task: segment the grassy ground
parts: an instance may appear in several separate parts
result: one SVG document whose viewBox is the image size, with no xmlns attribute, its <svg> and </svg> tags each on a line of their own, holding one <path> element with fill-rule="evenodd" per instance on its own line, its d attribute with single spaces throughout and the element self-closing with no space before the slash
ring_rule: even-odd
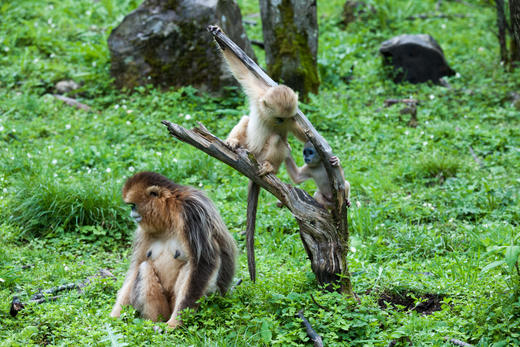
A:
<svg viewBox="0 0 520 347">
<path fill-rule="evenodd" d="M 463 18 L 407 20 L 410 15 L 432 12 L 437 1 L 369 0 L 377 12 L 367 12 L 343 31 L 338 24 L 343 0 L 319 2 L 320 38 L 319 64 L 322 83 L 319 94 L 300 106 L 340 157 L 353 192 L 350 212 L 351 250 L 348 259 L 360 305 L 338 294 L 319 291 L 290 213 L 276 209 L 274 198 L 262 192 L 257 223 L 257 248 L 258 283 L 248 281 L 244 244 L 246 180 L 231 169 L 184 144 L 172 140 L 159 122 L 164 118 L 191 128 L 198 120 L 223 138 L 246 109 L 241 93 L 225 99 L 210 98 L 189 87 L 165 92 L 146 86 L 131 94 L 115 90 L 111 82 L 106 37 L 123 16 L 138 5 L 138 1 L 90 0 L 32 1 L 0 2 L 0 298 L 0 344 L 5 345 L 220 345 L 297 345 L 310 344 L 296 313 L 301 309 L 328 346 L 408 344 L 444 346 L 446 336 L 488 347 L 520 344 L 520 287 L 518 267 L 520 204 L 520 115 L 508 93 L 519 90 L 520 70 L 508 73 L 499 63 L 493 6 L 486 1 L 442 2 L 440 10 L 446 14 L 465 14 Z M 120 321 L 107 317 L 127 269 L 132 227 L 120 197 L 120 187 L 125 178 L 140 170 L 156 170 L 183 184 L 204 188 L 215 202 L 241 249 L 237 277 L 245 280 L 230 296 L 204 298 L 198 311 L 184 315 L 185 326 L 171 333 L 155 332 L 153 323 L 137 318 L 132 308 L 126 308 Z M 431 33 L 440 43 L 450 64 L 459 74 L 449 80 L 452 89 L 431 85 L 395 85 L 386 78 L 377 52 L 380 42 L 400 33 Z M 7 310 L 14 294 L 24 301 L 39 290 L 82 281 L 104 268 L 110 269 L 118 280 L 93 278 L 82 292 L 66 291 L 58 301 L 28 306 L 12 319 Z M 74 97 L 98 111 L 90 113 L 69 107 L 50 95 L 56 82 L 70 78 L 83 85 Z M 412 97 L 421 101 L 416 129 L 407 126 L 409 116 L 398 113 L 403 106 L 384 107 L 384 99 Z M 257 1 L 241 0 L 244 15 L 258 13 Z M 250 38 L 261 39 L 260 25 L 247 27 Z M 316 189 L 311 181 L 302 185 L 309 191 Z M 293 143 L 294 153 L 300 153 L 301 145 Z M 399 304 L 385 305 L 380 298 Z M 284 169 L 279 176 L 289 181 Z"/>
</svg>

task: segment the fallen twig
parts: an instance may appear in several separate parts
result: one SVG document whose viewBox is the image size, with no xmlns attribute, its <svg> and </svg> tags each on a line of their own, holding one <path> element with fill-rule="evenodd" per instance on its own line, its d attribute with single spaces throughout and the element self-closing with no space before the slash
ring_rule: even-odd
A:
<svg viewBox="0 0 520 347">
<path fill-rule="evenodd" d="M 237 287 L 241 284 L 243 280 L 242 279 L 241 277 L 230 289 L 229 292 L 232 293 L 236 288 Z"/>
<path fill-rule="evenodd" d="M 89 112 L 93 111 L 91 107 L 80 102 L 76 100 L 62 95 L 54 94 L 53 95 L 54 97 L 62 101 L 69 106 L 75 107 Z"/>
<path fill-rule="evenodd" d="M 302 319 L 304 325 L 306 329 L 307 334 L 312 341 L 314 342 L 314 346 L 317 347 L 323 347 L 323 342 L 321 336 L 317 334 L 315 330 L 312 327 L 308 320 L 304 317 L 303 312 L 303 310 L 300 310 L 297 314 L 300 319 Z"/>
<path fill-rule="evenodd" d="M 457 339 L 451 338 L 447 337 L 444 337 L 445 340 L 457 346 L 464 347 L 472 347 L 473 345 Z"/>
<path fill-rule="evenodd" d="M 49 296 L 65 290 L 69 290 L 76 289 L 81 293 L 82 288 L 89 284 L 93 278 L 99 277 L 104 278 L 115 278 L 115 276 L 109 271 L 105 269 L 101 269 L 97 274 L 90 276 L 85 280 L 79 283 L 73 283 L 67 284 L 52 288 L 33 294 L 28 302 L 24 303 L 21 302 L 18 296 L 14 296 L 11 303 L 10 308 L 10 315 L 14 317 L 24 308 L 26 304 L 40 304 L 47 301 L 55 301 L 62 296 Z"/>
<path fill-rule="evenodd" d="M 330 311 L 331 310 L 323 306 L 318 303 L 317 302 L 313 296 L 314 295 L 310 294 L 311 298 L 315 305 L 322 309 L 326 311 Z"/>
<path fill-rule="evenodd" d="M 435 18 L 440 19 L 444 19 L 463 18 L 467 18 L 468 16 L 469 15 L 461 14 L 449 14 L 435 13 L 431 13 L 429 14 L 424 14 L 412 15 L 405 18 L 408 20 L 423 19 L 431 19 Z"/>
<path fill-rule="evenodd" d="M 469 150 L 474 160 L 480 167 L 480 168 L 484 168 L 484 164 L 482 162 L 478 157 L 474 151 L 472 147 L 473 146 L 469 146 Z"/>
</svg>

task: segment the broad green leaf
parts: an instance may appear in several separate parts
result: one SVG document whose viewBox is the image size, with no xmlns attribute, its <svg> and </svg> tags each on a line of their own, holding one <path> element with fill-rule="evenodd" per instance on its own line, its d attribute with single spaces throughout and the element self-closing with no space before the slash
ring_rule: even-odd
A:
<svg viewBox="0 0 520 347">
<path fill-rule="evenodd" d="M 489 270 L 502 265 L 506 263 L 504 260 L 498 260 L 500 261 L 496 261 L 489 264 L 482 269 L 482 272 L 486 272 L 489 271 Z"/>
<path fill-rule="evenodd" d="M 518 260 L 518 258 L 520 254 L 520 246 L 510 246 L 506 248 L 505 260 L 511 270 L 515 265 L 515 264 Z"/>
</svg>

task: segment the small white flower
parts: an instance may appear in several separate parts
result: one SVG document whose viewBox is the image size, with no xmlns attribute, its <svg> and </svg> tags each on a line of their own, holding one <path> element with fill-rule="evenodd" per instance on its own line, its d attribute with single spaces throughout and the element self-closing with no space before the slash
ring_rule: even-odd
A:
<svg viewBox="0 0 520 347">
<path fill-rule="evenodd" d="M 126 122 L 127 125 L 131 125 L 131 122 L 129 121 Z"/>
<path fill-rule="evenodd" d="M 476 124 L 475 129 L 478 129 L 480 127 L 477 125 Z"/>
<path fill-rule="evenodd" d="M 66 265 L 65 264 L 64 269 L 65 271 L 69 271 L 69 267 Z"/>
<path fill-rule="evenodd" d="M 135 168 L 131 166 L 131 168 L 130 166 L 128 170 L 131 172 L 134 172 L 135 170 Z"/>
<path fill-rule="evenodd" d="M 56 173 L 54 173 L 53 177 L 58 177 L 58 174 Z"/>
<path fill-rule="evenodd" d="M 96 67 L 97 66 L 97 62 L 95 61 L 93 62 L 92 63 L 92 67 Z"/>
<path fill-rule="evenodd" d="M 409 131 L 407 129 L 404 133 L 405 135 L 409 135 Z"/>
<path fill-rule="evenodd" d="M 173 160 L 174 163 L 177 163 L 178 161 L 175 157 Z"/>
<path fill-rule="evenodd" d="M 33 64 L 34 62 L 35 64 L 39 62 L 39 60 L 40 59 L 36 58 L 33 60 Z"/>
<path fill-rule="evenodd" d="M 128 108 L 126 107 L 128 106 L 124 105 L 121 107 L 126 110 Z M 124 100 L 123 101 L 124 103 Z"/>
<path fill-rule="evenodd" d="M 0 126 L 0 131 L 3 131 L 4 129 L 4 127 L 2 126 Z"/>
<path fill-rule="evenodd" d="M 184 114 L 183 113 L 179 113 L 178 116 L 180 117 L 184 117 Z"/>
<path fill-rule="evenodd" d="M 461 77 L 460 73 L 457 72 L 455 76 L 456 78 L 460 78 Z"/>
<path fill-rule="evenodd" d="M 432 135 L 431 134 L 430 139 L 434 139 L 434 135 Z"/>
<path fill-rule="evenodd" d="M 191 119 L 191 115 L 189 114 L 188 113 L 185 117 L 186 120 L 190 120 Z"/>
<path fill-rule="evenodd" d="M 162 156 L 162 153 L 160 152 L 156 152 L 157 157 L 158 156 Z"/>
<path fill-rule="evenodd" d="M 356 205 L 358 208 L 361 207 L 361 202 L 360 201 L 356 201 Z"/>
<path fill-rule="evenodd" d="M 117 105 L 114 105 L 114 107 L 116 110 L 120 107 L 119 104 L 115 104 Z"/>
<path fill-rule="evenodd" d="M 442 23 L 444 24 L 441 24 L 441 28 L 444 29 L 446 29 L 446 24 Z"/>
<path fill-rule="evenodd" d="M 350 250 L 353 254 L 354 253 L 356 252 L 356 248 L 352 246 L 351 245 Z"/>
<path fill-rule="evenodd" d="M 201 183 L 200 182 L 198 186 L 201 187 L 204 185 Z"/>
<path fill-rule="evenodd" d="M 90 16 L 92 12 L 89 10 L 87 10 L 86 13 L 87 16 Z"/>
<path fill-rule="evenodd" d="M 127 110 L 127 114 L 131 114 L 133 111 L 134 110 Z"/>
<path fill-rule="evenodd" d="M 53 165 L 56 165 L 58 161 L 56 160 L 58 159 L 53 159 L 52 162 Z"/>
<path fill-rule="evenodd" d="M 10 50 L 9 47 L 5 46 L 7 47 L 4 47 L 4 51 L 7 52 Z"/>
<path fill-rule="evenodd" d="M 435 95 L 431 94 L 429 96 L 430 100 L 431 100 L 435 99 Z"/>
<path fill-rule="evenodd" d="M 421 144 L 424 146 L 425 146 L 429 143 L 426 141 L 425 141 Z"/>
<path fill-rule="evenodd" d="M 450 218 L 449 221 L 449 223 L 453 223 L 454 222 L 454 218 Z"/>
<path fill-rule="evenodd" d="M 30 158 L 32 157 L 30 153 L 27 153 L 27 157 Z"/>
<path fill-rule="evenodd" d="M 109 169 L 108 167 L 106 170 L 107 173 L 110 173 L 111 171 L 110 167 Z"/>
<path fill-rule="evenodd" d="M 420 135 L 424 135 L 424 131 L 421 131 Z"/>
<path fill-rule="evenodd" d="M 3 188 L 3 192 L 5 195 L 8 191 L 7 188 Z"/>
<path fill-rule="evenodd" d="M 68 130 L 69 129 L 71 129 L 71 124 L 66 124 L 65 128 Z"/>
</svg>

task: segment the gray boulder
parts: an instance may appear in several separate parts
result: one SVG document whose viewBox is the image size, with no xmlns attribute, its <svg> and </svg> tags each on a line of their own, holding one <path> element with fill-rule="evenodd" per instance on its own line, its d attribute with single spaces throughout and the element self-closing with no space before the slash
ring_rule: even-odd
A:
<svg viewBox="0 0 520 347">
<path fill-rule="evenodd" d="M 235 0 L 145 0 L 138 8 L 126 16 L 120 24 L 111 33 L 107 41 L 111 55 L 111 73 L 118 88 L 132 88 L 139 85 L 152 84 L 163 87 L 191 85 L 199 89 L 211 92 L 220 91 L 222 86 L 235 84 L 235 81 L 224 65 L 213 40 L 205 28 L 211 24 L 219 25 L 251 58 L 256 59 L 243 27 L 240 10 Z"/>
<path fill-rule="evenodd" d="M 418 83 L 430 81 L 438 84 L 441 77 L 454 75 L 455 71 L 450 68 L 446 60 L 442 49 L 434 38 L 428 34 L 412 35 L 404 34 L 383 42 L 380 48 L 380 52 L 383 56 L 383 64 L 392 66 L 396 69 L 392 79 L 396 82 L 407 81 L 411 83 Z"/>
</svg>

